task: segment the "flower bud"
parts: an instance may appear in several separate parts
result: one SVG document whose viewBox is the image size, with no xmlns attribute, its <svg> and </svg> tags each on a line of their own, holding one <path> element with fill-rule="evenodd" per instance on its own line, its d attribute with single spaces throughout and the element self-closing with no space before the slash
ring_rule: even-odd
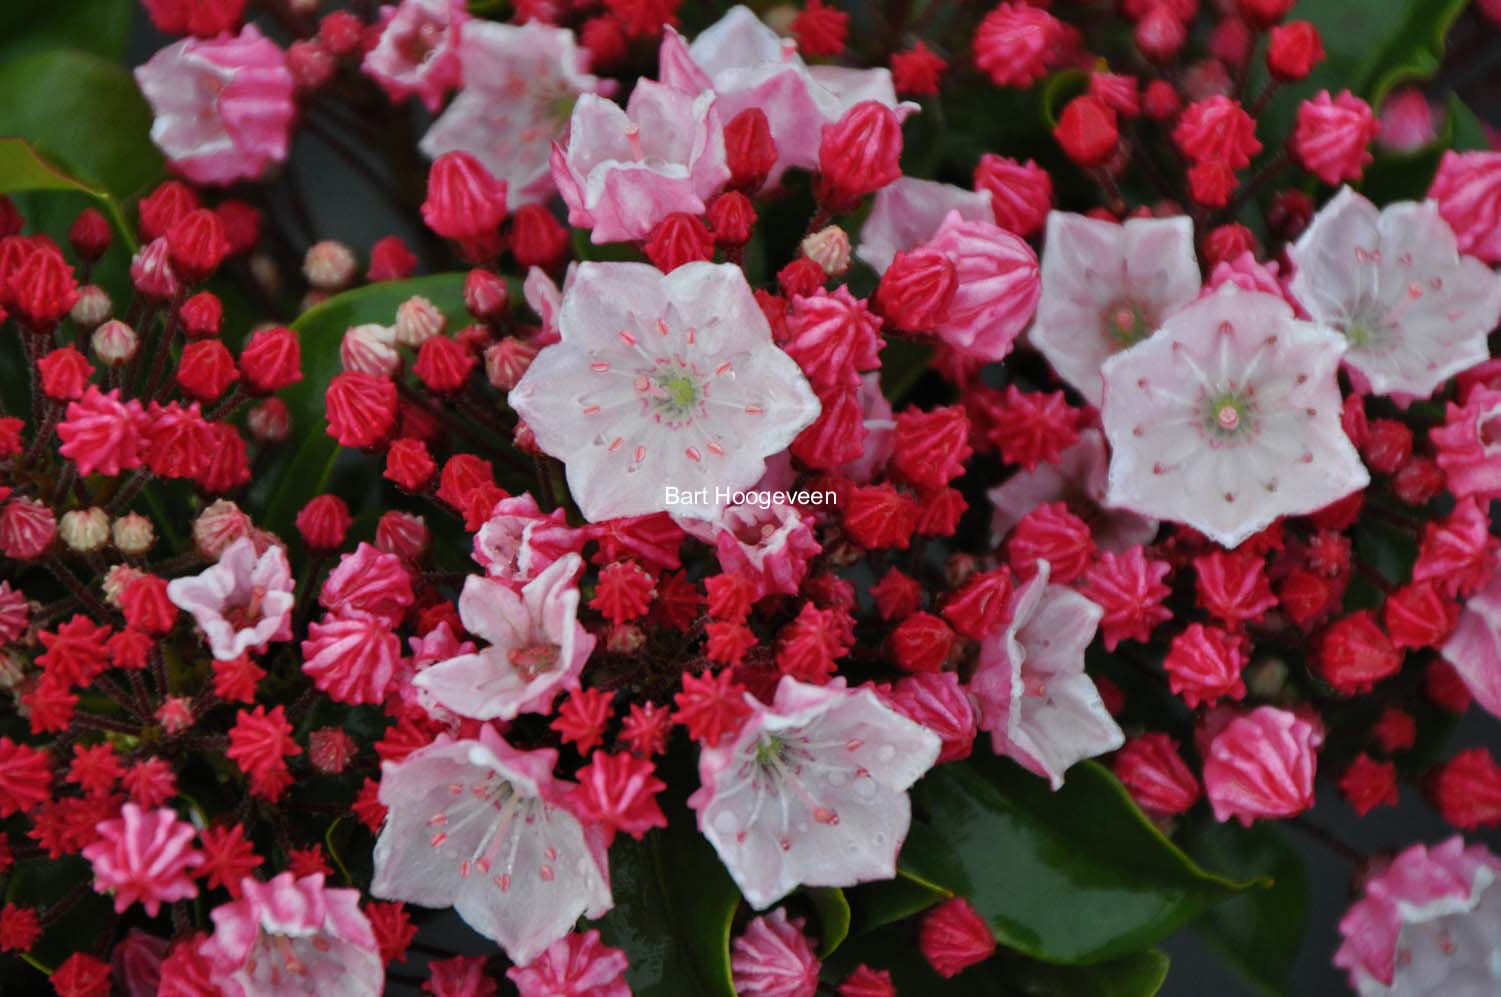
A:
<svg viewBox="0 0 1501 997">
<path fill-rule="evenodd" d="M 99 326 L 93 333 L 90 340 L 90 347 L 96 358 L 107 367 L 119 367 L 129 362 L 135 354 L 138 347 L 138 337 L 133 328 L 117 320 L 110 320 Z"/>
<path fill-rule="evenodd" d="M 1160 64 L 1171 62 L 1178 55 L 1187 39 L 1187 28 L 1183 21 L 1164 3 L 1154 4 L 1148 13 L 1138 21 L 1134 29 L 1134 40 L 1138 48 L 1147 59 Z"/>
<path fill-rule="evenodd" d="M 246 417 L 246 424 L 253 438 L 261 444 L 283 442 L 289 434 L 291 425 L 290 415 L 285 402 L 278 398 L 272 397 L 262 400 L 250 409 Z"/>
<path fill-rule="evenodd" d="M 420 347 L 429 338 L 442 334 L 446 328 L 447 321 L 442 311 L 428 299 L 419 295 L 413 295 L 398 306 L 394 331 L 395 339 L 398 344 L 414 348 Z"/>
<path fill-rule="evenodd" d="M 667 273 L 686 263 L 713 259 L 713 240 L 707 228 L 699 218 L 683 212 L 674 212 L 659 222 L 650 234 L 643 247 L 648 259 L 660 270 Z"/>
<path fill-rule="evenodd" d="M 465 152 L 455 151 L 440 156 L 433 164 L 429 174 L 427 198 L 421 208 L 423 219 L 434 232 L 448 239 L 465 240 L 494 235 L 506 216 L 507 185 L 505 181 L 495 179 L 479 160 Z"/>
<path fill-rule="evenodd" d="M 1332 99 L 1328 91 L 1322 91 L 1311 100 L 1304 100 L 1299 108 L 1296 127 L 1291 142 L 1292 151 L 1299 162 L 1308 170 L 1330 185 L 1360 180 L 1365 166 L 1373 160 L 1369 147 L 1380 128 L 1369 104 L 1345 90 Z"/>
<path fill-rule="evenodd" d="M 453 395 L 462 389 L 477 360 L 473 353 L 455 340 L 444 336 L 433 336 L 422 343 L 413 371 L 421 382 L 431 391 L 439 395 Z"/>
<path fill-rule="evenodd" d="M 848 205 L 898 179 L 901 175 L 900 159 L 903 143 L 900 121 L 892 109 L 876 101 L 864 101 L 849 109 L 837 123 L 824 126 L 819 151 L 821 193 L 835 205 Z"/>
<path fill-rule="evenodd" d="M 1114 155 L 1119 138 L 1115 112 L 1097 98 L 1087 95 L 1073 98 L 1065 107 L 1054 130 L 1054 135 L 1067 156 L 1076 164 L 1085 168 L 1101 166 Z"/>
<path fill-rule="evenodd" d="M 350 285 L 358 272 L 358 262 L 352 250 L 343 244 L 332 240 L 326 240 L 317 243 L 308 249 L 304 259 L 303 270 L 304 277 L 313 288 L 322 291 L 336 292 Z"/>
<path fill-rule="evenodd" d="M 942 321 L 957 287 L 957 272 L 952 262 L 942 254 L 918 250 L 911 252 L 898 252 L 881 279 L 875 297 L 877 308 L 893 327 L 915 332 L 930 331 Z"/>
<path fill-rule="evenodd" d="M 401 355 L 396 348 L 394 329 L 376 324 L 365 324 L 348 328 L 341 340 L 340 357 L 343 370 L 361 372 L 386 377 L 394 376 L 401 366 Z"/>
<path fill-rule="evenodd" d="M 143 555 L 154 545 L 155 536 L 154 527 L 150 519 L 137 513 L 128 513 L 115 520 L 111 527 L 111 534 L 114 545 L 124 556 L 135 557 Z"/>
<path fill-rule="evenodd" d="M 107 252 L 113 237 L 109 223 L 97 209 L 91 207 L 82 210 L 69 230 L 68 237 L 69 243 L 80 258 L 89 262 L 96 262 Z"/>
<path fill-rule="evenodd" d="M 1318 29 L 1309 21 L 1295 21 L 1272 28 L 1269 34 L 1266 62 L 1270 76 L 1281 82 L 1297 82 L 1307 77 L 1314 67 L 1324 60 L 1325 54 Z"/>
<path fill-rule="evenodd" d="M 830 225 L 804 238 L 801 247 L 804 254 L 818 264 L 828 277 L 836 277 L 846 273 L 850 263 L 851 248 L 848 234 L 837 225 Z"/>
<path fill-rule="evenodd" d="M 112 313 L 112 302 L 108 292 L 96 285 L 90 284 L 79 288 L 78 297 L 69 315 L 72 321 L 83 329 L 94 329 L 109 318 Z"/>
<path fill-rule="evenodd" d="M 398 236 L 387 236 L 376 243 L 371 250 L 367 279 L 372 282 L 379 282 L 406 279 L 414 273 L 418 262 L 416 257 Z"/>
<path fill-rule="evenodd" d="M 1114 771 L 1137 804 L 1148 813 L 1159 816 L 1174 816 L 1188 810 L 1198 799 L 1201 794 L 1199 783 L 1181 756 L 1176 743 L 1164 733 L 1147 733 L 1131 739 L 1118 752 L 1113 762 Z"/>
<path fill-rule="evenodd" d="M 247 389 L 257 394 L 271 394 L 302 379 L 300 346 L 296 332 L 287 327 L 273 326 L 253 332 L 240 357 L 240 365 Z"/>
<path fill-rule="evenodd" d="M 957 897 L 940 904 L 924 915 L 919 930 L 918 943 L 921 953 L 936 972 L 947 979 L 989 958 L 996 949 L 995 937 L 990 927 L 967 900 Z"/>
<path fill-rule="evenodd" d="M 195 549 L 204 560 L 216 561 L 225 549 L 237 540 L 249 535 L 252 523 L 249 517 L 232 501 L 221 499 L 216 501 L 203 510 L 194 522 L 192 529 Z"/>
<path fill-rule="evenodd" d="M 86 509 L 69 510 L 61 519 L 58 532 L 66 547 L 80 553 L 90 553 L 101 549 L 110 539 L 110 521 L 107 513 L 102 508 L 93 507 Z"/>
<path fill-rule="evenodd" d="M 487 348 L 484 353 L 486 376 L 491 385 L 501 391 L 513 390 L 538 352 L 537 348 L 523 340 L 513 337 L 505 337 Z"/>
<path fill-rule="evenodd" d="M 130 268 L 131 284 L 143 295 L 160 300 L 172 299 L 179 293 L 181 286 L 170 262 L 168 242 L 163 236 L 143 246 L 133 257 Z"/>
<path fill-rule="evenodd" d="M 1052 205 L 1053 195 L 1051 179 L 1047 171 L 1029 159 L 1025 164 L 1010 158 L 988 153 L 982 156 L 974 174 L 974 186 L 977 191 L 988 191 L 991 195 L 991 204 L 996 224 L 1024 239 L 1042 230 Z"/>
<path fill-rule="evenodd" d="M 422 517 L 415 514 L 396 511 L 389 511 L 381 516 L 377 524 L 375 545 L 382 551 L 393 554 L 409 562 L 421 561 L 430 547 L 430 534 Z"/>
<path fill-rule="evenodd" d="M 707 218 L 717 246 L 739 246 L 745 244 L 749 239 L 757 219 L 756 211 L 750 199 L 740 192 L 732 190 L 720 195 L 709 204 Z"/>
<path fill-rule="evenodd" d="M 509 244 L 518 265 L 524 268 L 535 266 L 549 269 L 561 263 L 568 256 L 569 232 L 543 204 L 529 204 L 518 209 L 512 219 Z"/>
<path fill-rule="evenodd" d="M 325 493 L 310 500 L 300 511 L 294 523 L 308 548 L 316 553 L 328 553 L 338 550 L 343 545 L 352 520 L 347 504 L 337 496 Z"/>
<path fill-rule="evenodd" d="M 764 183 L 776 162 L 778 153 L 775 142 L 771 135 L 768 118 L 760 108 L 752 107 L 737 113 L 724 127 L 727 164 L 731 173 L 730 188 L 754 192 Z"/>
<path fill-rule="evenodd" d="M 216 271 L 229 252 L 230 246 L 223 233 L 221 221 L 213 211 L 200 208 L 189 213 L 175 223 L 167 233 L 169 258 L 175 272 L 189 283 L 196 283 L 205 279 Z"/>
<path fill-rule="evenodd" d="M 170 180 L 163 183 L 138 203 L 139 226 L 142 242 L 150 243 L 164 236 L 180 219 L 202 206 L 198 196 L 187 184 L 176 180 Z"/>
<path fill-rule="evenodd" d="M 1237 0 L 1236 6 L 1243 20 L 1252 27 L 1264 29 L 1280 21 L 1294 5 L 1295 0 Z"/>
</svg>

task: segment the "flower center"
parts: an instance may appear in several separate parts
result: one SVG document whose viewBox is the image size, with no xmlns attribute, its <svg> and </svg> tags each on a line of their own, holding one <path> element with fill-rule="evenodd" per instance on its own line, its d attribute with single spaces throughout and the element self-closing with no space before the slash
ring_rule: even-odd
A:
<svg viewBox="0 0 1501 997">
<path fill-rule="evenodd" d="M 1255 415 L 1254 405 L 1250 397 L 1243 393 L 1227 389 L 1209 398 L 1203 408 L 1203 422 L 1211 443 L 1227 442 L 1243 438 L 1252 431 Z"/>
<path fill-rule="evenodd" d="M 1480 418 L 1477 429 L 1479 438 L 1482 445 L 1488 453 L 1492 453 L 1501 448 L 1501 406 L 1485 414 Z"/>
<path fill-rule="evenodd" d="M 535 642 L 513 650 L 509 657 L 510 662 L 523 679 L 530 681 L 543 674 L 552 670 L 557 666 L 559 658 L 559 647 L 549 642 Z"/>
<path fill-rule="evenodd" d="M 223 614 L 225 620 L 236 630 L 251 629 L 262 617 L 262 604 L 267 590 L 261 585 L 252 588 L 246 601 L 240 605 L 227 607 Z"/>
<path fill-rule="evenodd" d="M 1155 323 L 1152 318 L 1140 304 L 1127 298 L 1109 304 L 1103 312 L 1102 319 L 1105 333 L 1117 349 L 1124 349 L 1147 337 L 1154 331 Z"/>
<path fill-rule="evenodd" d="M 443 26 L 429 20 L 412 30 L 396 36 L 395 47 L 403 60 L 415 65 L 422 65 L 426 62 L 440 43 L 443 30 Z"/>
</svg>

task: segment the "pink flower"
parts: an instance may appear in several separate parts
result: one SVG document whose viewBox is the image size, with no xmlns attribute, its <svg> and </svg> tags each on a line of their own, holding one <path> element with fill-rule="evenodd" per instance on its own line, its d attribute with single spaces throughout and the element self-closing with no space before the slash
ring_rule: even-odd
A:
<svg viewBox="0 0 1501 997">
<path fill-rule="evenodd" d="M 1435 460 L 1444 473 L 1446 486 L 1457 498 L 1472 496 L 1487 498 L 1501 496 L 1501 391 L 1479 385 L 1469 393 L 1462 406 L 1448 402 L 1445 425 L 1429 429 L 1429 438 L 1437 449 Z"/>
<path fill-rule="evenodd" d="M 725 122 L 747 109 L 757 108 L 766 114 L 778 156 L 765 182 L 774 188 L 787 167 L 816 168 L 823 125 L 838 121 L 854 104 L 875 99 L 904 117 L 917 107 L 909 102 L 898 103 L 890 73 L 885 69 L 862 70 L 830 65 L 808 67 L 796 53 L 794 42 L 780 37 L 745 6 L 737 5 L 695 38 L 691 46 L 674 30 L 665 31 L 659 56 L 661 82 L 693 96 L 712 89 Z"/>
<path fill-rule="evenodd" d="M 753 602 L 769 594 L 795 595 L 808 570 L 809 561 L 820 553 L 821 549 L 806 518 L 793 507 L 778 504 L 765 508 L 747 505 L 726 509 L 718 521 L 718 530 L 712 537 L 721 568 L 724 572 L 737 573 L 754 584 Z"/>
<path fill-rule="evenodd" d="M 1377 134 L 1378 126 L 1369 104 L 1347 91 L 1332 99 L 1326 89 L 1312 99 L 1303 101 L 1299 107 L 1296 128 L 1291 141 L 1291 149 L 1304 167 L 1330 185 L 1360 180 L 1365 165 L 1373 159 L 1368 147 Z"/>
<path fill-rule="evenodd" d="M 56 430 L 62 442 L 59 452 L 76 464 L 81 475 L 98 473 L 111 477 L 140 466 L 145 448 L 141 433 L 147 422 L 140 402 L 136 398 L 122 403 L 119 388 L 104 392 L 91 384 L 80 400 L 68 403 L 64 419 Z"/>
<path fill-rule="evenodd" d="M 1501 859 L 1480 844 L 1468 846 L 1457 836 L 1431 848 L 1417 843 L 1399 854 L 1384 871 L 1366 881 L 1363 893 L 1339 922 L 1343 941 L 1332 961 L 1348 972 L 1352 988 L 1365 997 L 1377 995 L 1491 993 L 1501 990 L 1501 888 L 1496 885 L 1501 875 Z"/>
<path fill-rule="evenodd" d="M 883 704 L 870 689 L 849 690 L 841 678 L 819 687 L 783 676 L 770 707 L 747 695 L 748 716 L 732 739 L 700 750 L 699 767 L 701 785 L 688 802 L 698 813 L 698 827 L 714 847 L 747 900 L 760 911 L 798 886 L 843 886 L 895 876 L 895 858 L 911 822 L 907 789 L 937 761 L 940 738 Z"/>
<path fill-rule="evenodd" d="M 988 221 L 965 220 L 958 211 L 950 211 L 934 236 L 921 248 L 944 255 L 956 268 L 957 285 L 947 311 L 934 330 L 942 341 L 966 355 L 982 361 L 998 361 L 1008 354 L 1014 341 L 1032 320 L 1040 293 L 1039 263 L 1027 242 Z"/>
<path fill-rule="evenodd" d="M 446 93 L 459 83 L 460 71 L 459 45 L 468 16 L 463 0 L 402 0 L 399 6 L 382 8 L 379 40 L 364 56 L 362 69 L 384 88 L 394 103 L 416 95 L 430 111 L 437 111 Z"/>
<path fill-rule="evenodd" d="M 197 896 L 197 889 L 187 872 L 203 862 L 203 854 L 190 846 L 196 834 L 193 826 L 179 819 L 174 811 L 164 808 L 145 812 L 134 803 L 126 802 L 121 809 L 119 818 L 100 822 L 96 829 L 99 838 L 81 852 L 93 865 L 95 890 L 113 892 L 115 913 L 120 913 L 139 900 L 148 916 L 156 917 L 163 903 Z"/>
<path fill-rule="evenodd" d="M 1228 285 L 1176 312 L 1155 335 L 1104 362 L 1103 426 L 1112 446 L 1108 501 L 1137 512 L 1182 521 L 1231 548 L 1282 516 L 1310 513 L 1366 486 L 1370 478 L 1340 424 L 1341 398 L 1335 373 L 1347 344 L 1331 330 L 1296 319 L 1281 298 Z"/>
<path fill-rule="evenodd" d="M 629 962 L 623 951 L 603 945 L 598 931 L 591 930 L 584 933 L 570 933 L 552 944 L 538 957 L 527 965 L 508 969 L 506 976 L 518 987 L 521 997 L 631 997 L 631 991 L 623 976 Z"/>
<path fill-rule="evenodd" d="M 597 919 L 612 907 L 604 839 L 600 829 L 583 825 L 563 804 L 569 786 L 552 778 L 557 755 L 555 750 L 520 751 L 511 747 L 487 724 L 476 739 L 456 740 L 444 735 L 398 762 L 383 763 L 379 799 L 390 811 L 375 847 L 372 895 L 437 908 L 453 907 L 471 927 L 500 945 L 517 965 L 527 965 L 567 934 L 581 914 Z"/>
<path fill-rule="evenodd" d="M 544 515 L 529 492 L 498 501 L 485 523 L 475 535 L 472 558 L 484 568 L 491 578 L 523 583 L 535 577 L 563 555 L 580 552 L 586 539 L 583 531 L 568 527 L 564 510 L 560 507 Z"/>
<path fill-rule="evenodd" d="M 582 94 L 601 91 L 602 82 L 586 72 L 587 54 L 577 46 L 573 31 L 532 20 L 520 26 L 475 20 L 464 25 L 459 46 L 463 88 L 421 140 L 420 150 L 432 160 L 450 151 L 464 151 L 479 159 L 494 177 L 506 183 L 510 210 L 547 199 L 554 190 L 549 164 L 550 143 L 564 136 L 575 103 Z"/>
<path fill-rule="evenodd" d="M 1440 215 L 1454 230 L 1460 252 L 1470 254 L 1489 264 L 1501 263 L 1501 152 L 1458 152 L 1450 150 L 1444 152 L 1427 197 L 1437 202 Z"/>
<path fill-rule="evenodd" d="M 1108 357 L 1150 336 L 1170 314 L 1194 299 L 1200 291 L 1200 274 L 1194 250 L 1192 222 L 1183 216 L 1164 219 L 1134 218 L 1119 224 L 1055 210 L 1048 217 L 1042 262 L 1042 289 L 1029 341 L 1048 359 L 1060 376 L 1098 407 L 1102 395 L 1101 366 Z"/>
<path fill-rule="evenodd" d="M 286 997 L 335 993 L 352 997 L 375 997 L 383 991 L 385 972 L 370 923 L 361 909 L 358 890 L 325 888 L 322 873 L 296 878 L 288 871 L 264 883 L 247 876 L 241 883 L 241 898 L 211 911 L 216 931 L 198 950 L 211 964 L 213 982 L 231 997 Z"/>
<path fill-rule="evenodd" d="M 1442 656 L 1451 664 L 1461 680 L 1482 707 L 1497 716 L 1501 716 L 1501 578 L 1493 578 L 1487 585 L 1468 599 L 1454 629 L 1441 649 Z"/>
<path fill-rule="evenodd" d="M 225 548 L 216 564 L 196 576 L 177 578 L 168 583 L 167 594 L 174 605 L 192 615 L 217 660 L 228 661 L 248 652 L 259 652 L 270 642 L 290 639 L 294 584 L 284 548 L 274 544 L 258 555 L 253 538 L 243 537 Z"/>
<path fill-rule="evenodd" d="M 394 627 L 401 619 L 406 609 L 413 601 L 410 573 L 399 557 L 362 542 L 353 553 L 343 555 L 338 565 L 331 571 L 320 589 L 319 604 L 333 612 L 360 612 L 381 618 Z"/>
<path fill-rule="evenodd" d="M 1134 546 L 1151 542 L 1158 530 L 1158 521 L 1106 505 L 1108 458 L 1103 436 L 1096 428 L 1080 432 L 1078 441 L 1063 452 L 1057 464 L 1041 463 L 1032 471 L 1021 470 L 987 493 L 993 508 L 991 533 L 998 540 L 1006 536 L 1025 515 L 1041 505 L 1064 500 L 1071 511 L 1089 524 L 1095 544 L 1102 550 L 1121 552 Z"/>
<path fill-rule="evenodd" d="M 1433 202 L 1397 202 L 1380 209 L 1346 186 L 1321 210 L 1288 253 L 1296 269 L 1289 289 L 1313 320 L 1343 333 L 1350 344 L 1343 360 L 1369 381 L 1372 392 L 1427 397 L 1450 377 L 1488 358 L 1486 337 L 1501 315 L 1501 278 L 1476 258 L 1460 254 L 1454 233 Z"/>
<path fill-rule="evenodd" d="M 898 252 L 910 250 L 933 238 L 950 213 L 957 211 L 962 219 L 973 221 L 994 221 L 990 190 L 972 191 L 950 184 L 903 176 L 877 192 L 870 213 L 862 227 L 856 255 L 879 273 L 884 273 Z"/>
<path fill-rule="evenodd" d="M 978 667 L 969 685 L 980 709 L 980 728 L 990 733 L 996 754 L 1007 755 L 1029 770 L 1048 779 L 1056 791 L 1063 783 L 1066 770 L 1077 762 L 1119 748 L 1125 737 L 1105 707 L 1094 683 L 1084 671 L 1084 651 L 1094 637 L 1101 615 L 1100 607 L 1068 588 L 1049 584 L 1050 566 L 1046 560 L 1037 560 L 1035 575 L 1011 593 L 1008 624 L 981 641 Z"/>
<path fill-rule="evenodd" d="M 1385 147 L 1396 152 L 1411 152 L 1426 145 L 1438 136 L 1434 110 L 1418 86 L 1404 86 L 1391 91 L 1383 102 L 1379 118 L 1378 142 Z"/>
<path fill-rule="evenodd" d="M 769 914 L 753 918 L 731 947 L 731 969 L 735 992 L 742 997 L 815 997 L 821 964 L 803 930 L 803 918 L 789 919 L 784 907 Z"/>
<path fill-rule="evenodd" d="M 1306 810 L 1313 805 L 1317 747 L 1322 743 L 1322 735 L 1311 723 L 1286 710 L 1263 705 L 1231 721 L 1211 740 L 1204 762 L 1203 779 L 1216 819 L 1222 822 L 1234 817 L 1247 827 L 1256 819 L 1290 817 Z"/>
<path fill-rule="evenodd" d="M 222 185 L 259 178 L 269 165 L 286 160 L 294 116 L 293 79 L 282 51 L 253 25 L 246 25 L 237 37 L 223 36 L 208 40 L 187 38 L 163 49 L 135 71 L 136 78 L 155 115 L 150 135 L 178 173 L 194 183 Z"/>
<path fill-rule="evenodd" d="M 561 342 L 542 349 L 508 399 L 533 431 L 540 449 L 566 462 L 569 490 L 590 522 L 662 511 L 713 519 L 732 491 L 753 485 L 765 470 L 765 458 L 781 451 L 818 415 L 819 403 L 797 365 L 772 343 L 771 330 L 739 266 L 694 261 L 664 275 L 648 265 L 629 263 L 583 263 L 566 294 L 559 320 Z"/>
<path fill-rule="evenodd" d="M 596 642 L 576 619 L 580 595 L 574 579 L 583 568 L 579 555 L 570 553 L 559 559 L 518 591 L 505 583 L 478 576 L 467 577 L 458 605 L 465 629 L 490 643 L 485 649 L 435 663 L 415 676 L 412 682 L 443 707 L 459 715 L 485 720 L 499 717 L 509 720 L 524 712 L 547 712 L 559 693 L 578 686 L 579 675 Z"/>
<path fill-rule="evenodd" d="M 625 107 L 593 94 L 582 95 L 573 109 L 566 143 L 553 142 L 550 162 L 552 178 L 568 207 L 570 225 L 592 229 L 591 240 L 596 243 L 645 239 L 660 221 L 676 211 L 698 216 L 731 175 L 726 164 L 722 119 L 710 92 L 693 96 L 649 80 L 639 81 Z"/>
<path fill-rule="evenodd" d="M 401 653 L 401 645 L 388 620 L 361 611 L 351 610 L 325 616 L 323 620 L 309 624 L 308 638 L 301 643 L 302 670 L 313 678 L 315 686 L 336 702 L 352 704 L 380 703 L 395 672 Z"/>
</svg>

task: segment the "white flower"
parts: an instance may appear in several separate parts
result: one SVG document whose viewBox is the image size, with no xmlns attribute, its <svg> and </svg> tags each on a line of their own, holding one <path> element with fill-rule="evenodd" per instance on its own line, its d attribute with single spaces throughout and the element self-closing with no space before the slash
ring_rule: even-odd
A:
<svg viewBox="0 0 1501 997">
<path fill-rule="evenodd" d="M 168 597 L 176 606 L 192 615 L 217 660 L 231 660 L 247 652 L 262 650 L 270 642 L 291 639 L 291 614 L 295 600 L 293 580 L 284 548 L 274 544 L 258 555 L 254 540 L 244 536 L 226 548 L 216 564 L 196 576 L 173 579 L 167 586 Z"/>
</svg>

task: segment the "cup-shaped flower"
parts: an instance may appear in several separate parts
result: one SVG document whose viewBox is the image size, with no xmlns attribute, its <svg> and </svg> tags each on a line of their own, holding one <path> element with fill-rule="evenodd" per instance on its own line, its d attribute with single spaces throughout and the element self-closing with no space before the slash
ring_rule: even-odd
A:
<svg viewBox="0 0 1501 997">
<path fill-rule="evenodd" d="M 1369 381 L 1372 392 L 1427 397 L 1448 378 L 1488 358 L 1487 336 L 1501 317 L 1501 277 L 1473 256 L 1461 255 L 1456 236 L 1434 202 L 1394 202 L 1380 209 L 1349 187 L 1344 187 L 1316 216 L 1288 254 L 1296 268 L 1289 289 L 1313 319 L 1342 333 L 1350 344 L 1343 361 Z"/>
<path fill-rule="evenodd" d="M 798 886 L 842 886 L 894 877 L 896 856 L 910 825 L 909 787 L 936 762 L 941 746 L 939 737 L 885 705 L 870 688 L 848 689 L 841 678 L 820 687 L 783 676 L 770 707 L 747 695 L 748 715 L 736 736 L 701 750 L 699 765 L 701 786 L 688 801 L 697 812 L 699 828 L 714 847 L 747 900 L 758 910 L 767 907 Z"/>
<path fill-rule="evenodd" d="M 508 209 L 543 201 L 554 191 L 549 165 L 550 143 L 563 137 L 575 103 L 582 94 L 597 92 L 601 82 L 584 71 L 586 53 L 577 46 L 573 31 L 534 20 L 522 25 L 477 21 L 465 23 L 459 46 L 463 88 L 421 140 L 420 150 L 432 160 L 450 151 L 465 151 L 479 160 L 495 178 L 506 182 Z"/>
<path fill-rule="evenodd" d="M 711 91 L 693 96 L 647 79 L 636 85 L 625 108 L 603 97 L 585 93 L 574 106 L 566 142 L 554 142 L 550 159 L 552 178 L 568 207 L 571 225 L 591 229 L 593 243 L 645 239 L 662 219 L 676 212 L 699 216 L 730 175 L 726 162 L 723 123 Z"/>
<path fill-rule="evenodd" d="M 435 663 L 418 674 L 412 681 L 440 705 L 458 715 L 485 720 L 497 718 L 509 720 L 524 712 L 547 712 L 558 694 L 577 685 L 582 668 L 596 641 L 576 619 L 580 595 L 575 580 L 583 565 L 578 554 L 569 553 L 550 565 L 518 591 L 506 583 L 482 576 L 468 576 L 459 600 L 460 617 L 468 631 L 490 643 L 488 647 Z"/>
<path fill-rule="evenodd" d="M 167 584 L 167 595 L 174 605 L 192 615 L 217 660 L 230 661 L 245 653 L 263 649 L 270 642 L 290 639 L 294 583 L 284 548 L 274 543 L 258 554 L 254 539 L 244 536 L 224 549 L 217 563 L 198 575 L 174 579 Z"/>
<path fill-rule="evenodd" d="M 163 49 L 135 71 L 136 79 L 154 114 L 150 137 L 178 173 L 197 184 L 225 184 L 258 178 L 269 165 L 286 160 L 294 115 L 293 78 L 282 51 L 250 24 L 237 35 L 206 40 L 188 37 Z"/>
<path fill-rule="evenodd" d="M 1107 500 L 1145 515 L 1187 523 L 1226 547 L 1234 547 L 1281 516 L 1311 513 L 1366 486 L 1370 478 L 1340 423 L 1341 399 L 1336 374 L 1347 342 L 1327 327 L 1295 319 L 1290 307 L 1280 297 L 1227 284 L 1170 316 L 1156 334 L 1105 361 L 1102 423 L 1112 448 Z"/>
<path fill-rule="evenodd" d="M 693 262 L 665 275 L 649 265 L 630 263 L 583 263 L 566 289 L 559 317 L 560 342 L 542 349 L 508 399 L 533 431 L 539 448 L 565 462 L 570 492 L 590 522 L 665 511 L 713 519 L 732 491 L 752 486 L 765 471 L 765 458 L 782 451 L 819 413 L 819 402 L 796 363 L 773 344 L 770 328 L 739 266 Z"/>
<path fill-rule="evenodd" d="M 1046 357 L 1060 376 L 1098 407 L 1102 395 L 1101 366 L 1108 357 L 1150 336 L 1168 315 L 1197 297 L 1201 283 L 1191 220 L 1182 216 L 1164 219 L 1132 218 L 1120 224 L 1055 210 L 1048 217 L 1042 264 L 1042 288 L 1035 321 L 1029 333 L 1030 342 Z"/>
<path fill-rule="evenodd" d="M 982 640 L 978 667 L 969 686 L 980 707 L 980 727 L 990 733 L 996 753 L 1010 756 L 1025 768 L 1048 779 L 1055 790 L 1062 785 L 1067 769 L 1077 762 L 1121 747 L 1125 736 L 1108 712 L 1092 679 L 1084 672 L 1084 651 L 1095 635 L 1102 612 L 1099 606 L 1069 588 L 1049 584 L 1050 566 L 1046 560 L 1036 561 L 1036 574 L 1011 594 L 1008 625 Z"/>
<path fill-rule="evenodd" d="M 862 227 L 856 255 L 879 273 L 884 273 L 898 252 L 910 250 L 932 238 L 951 211 L 957 211 L 962 219 L 974 221 L 994 221 L 990 191 L 970 191 L 955 185 L 909 177 L 903 177 L 877 191 L 869 216 Z"/>
<path fill-rule="evenodd" d="M 477 738 L 456 740 L 444 735 L 398 762 L 384 762 L 378 798 L 390 811 L 375 847 L 371 893 L 377 896 L 437 908 L 453 907 L 472 928 L 499 944 L 516 965 L 527 964 L 568 933 L 580 916 L 600 917 L 612 907 L 605 840 L 602 829 L 584 825 L 563 805 L 570 785 L 552 777 L 558 753 L 550 749 L 522 751 L 513 748 L 489 726 L 482 726 Z"/>
</svg>

